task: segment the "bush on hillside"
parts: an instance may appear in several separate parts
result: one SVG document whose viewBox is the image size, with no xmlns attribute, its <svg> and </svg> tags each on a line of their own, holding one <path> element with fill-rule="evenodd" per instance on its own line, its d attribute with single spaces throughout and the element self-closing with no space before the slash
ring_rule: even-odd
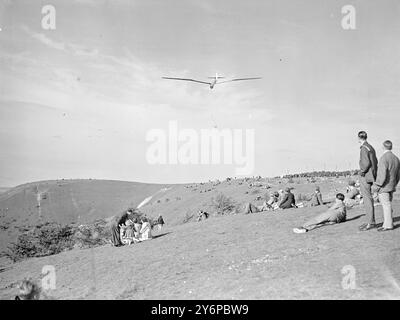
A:
<svg viewBox="0 0 400 320">
<path fill-rule="evenodd" d="M 74 242 L 76 247 L 83 248 L 88 248 L 102 245 L 107 244 L 111 236 L 111 232 L 110 228 L 107 223 L 104 219 L 97 219 L 93 224 L 80 225 L 77 229 L 74 235 Z"/>
<path fill-rule="evenodd" d="M 222 215 L 236 213 L 237 209 L 237 205 L 234 200 L 220 192 L 217 196 L 212 198 L 212 206 L 216 211 L 217 215 Z"/>
<path fill-rule="evenodd" d="M 15 243 L 12 243 L 2 255 L 9 258 L 14 262 L 32 257 L 41 257 L 59 253 L 66 250 L 72 249 L 74 245 L 73 235 L 74 235 L 74 226 L 65 226 L 55 223 L 46 223 L 37 226 L 27 232 L 20 234 Z"/>
<path fill-rule="evenodd" d="M 87 248 L 104 245 L 108 243 L 111 236 L 111 231 L 109 226 L 105 220 L 99 219 L 91 224 L 81 225 L 80 226 L 68 225 L 63 226 L 57 223 L 47 223 L 36 226 L 24 231 L 18 236 L 17 240 L 8 247 L 6 251 L 2 252 L 1 256 L 8 258 L 15 262 L 33 257 L 39 257 L 57 254 L 64 251 L 73 249 L 74 247 L 83 248 Z"/>
</svg>

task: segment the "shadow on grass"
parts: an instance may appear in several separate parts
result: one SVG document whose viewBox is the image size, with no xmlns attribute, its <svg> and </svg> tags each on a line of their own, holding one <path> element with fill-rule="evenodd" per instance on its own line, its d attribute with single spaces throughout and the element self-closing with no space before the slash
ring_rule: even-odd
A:
<svg viewBox="0 0 400 320">
<path fill-rule="evenodd" d="M 360 215 L 355 216 L 351 218 L 346 219 L 346 223 L 347 222 L 358 219 L 363 216 L 364 216 L 364 214 L 360 214 Z"/>
<path fill-rule="evenodd" d="M 163 233 L 158 235 L 153 236 L 152 239 L 156 239 L 160 237 L 162 237 L 171 233 L 172 232 L 165 232 L 167 233 Z"/>
</svg>

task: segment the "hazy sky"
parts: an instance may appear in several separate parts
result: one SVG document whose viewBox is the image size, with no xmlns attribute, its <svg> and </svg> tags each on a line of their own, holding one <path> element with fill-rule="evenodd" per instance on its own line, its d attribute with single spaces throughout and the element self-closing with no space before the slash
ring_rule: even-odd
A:
<svg viewBox="0 0 400 320">
<path fill-rule="evenodd" d="M 11 186 L 35 180 L 66 178 L 95 178 L 167 183 L 201 181 L 235 175 L 233 165 L 149 165 L 145 156 L 150 143 L 145 140 L 148 131 L 155 128 L 167 130 L 169 121 L 176 120 L 179 128 L 203 129 L 207 128 L 254 129 L 256 137 L 255 175 L 271 176 L 302 171 L 357 168 L 359 152 L 356 135 L 359 130 L 366 130 L 380 155 L 382 140 L 392 139 L 397 153 L 400 142 L 399 130 L 400 72 L 400 0 L 329 1 L 313 0 L 302 1 L 164 0 L 105 1 L 97 0 L 48 0 L 44 1 L 0 0 L 0 186 Z M 225 84 L 212 90 L 199 84 L 162 80 L 161 76 L 182 76 L 202 79 L 217 73 L 229 77 L 262 76 L 262 80 Z M 56 10 L 56 30 L 42 30 L 42 5 L 53 4 Z M 343 30 L 341 7 L 348 3 L 356 8 L 356 30 Z"/>
</svg>

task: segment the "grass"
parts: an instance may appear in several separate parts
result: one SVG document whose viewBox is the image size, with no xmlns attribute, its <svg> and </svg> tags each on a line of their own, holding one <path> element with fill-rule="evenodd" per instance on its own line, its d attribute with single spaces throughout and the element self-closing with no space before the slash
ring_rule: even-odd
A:
<svg viewBox="0 0 400 320">
<path fill-rule="evenodd" d="M 348 212 L 348 222 L 316 229 L 308 233 L 299 235 L 292 232 L 292 228 L 326 209 L 326 205 L 312 208 L 291 209 L 280 212 L 257 213 L 248 215 L 224 215 L 201 224 L 189 223 L 164 229 L 153 240 L 130 246 L 119 248 L 108 246 L 98 247 L 88 250 L 73 250 L 49 257 L 43 257 L 20 262 L 2 273 L 0 280 L 0 298 L 6 299 L 14 294 L 11 284 L 27 276 L 37 278 L 43 265 L 53 264 L 57 271 L 57 289 L 51 293 L 56 299 L 78 299 L 87 297 L 88 288 L 95 288 L 95 298 L 103 299 L 263 299 L 400 299 L 400 293 L 395 284 L 400 282 L 398 239 L 400 228 L 383 234 L 375 231 L 359 232 L 358 227 L 363 221 L 363 207 L 358 206 Z M 348 266 L 354 267 L 356 276 L 356 290 L 346 290 L 342 287 L 344 272 Z M 400 223 L 400 202 L 396 199 L 394 206 L 396 225 Z M 379 205 L 376 209 L 378 223 L 382 223 L 382 209 Z"/>
</svg>

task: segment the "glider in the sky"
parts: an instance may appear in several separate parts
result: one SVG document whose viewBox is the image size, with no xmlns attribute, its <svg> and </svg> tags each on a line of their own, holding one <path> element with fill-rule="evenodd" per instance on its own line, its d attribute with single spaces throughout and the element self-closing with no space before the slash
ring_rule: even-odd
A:
<svg viewBox="0 0 400 320">
<path fill-rule="evenodd" d="M 217 73 L 216 75 L 212 77 L 208 77 L 208 78 L 213 80 L 209 81 L 202 81 L 194 79 L 188 78 L 167 77 L 161 77 L 164 79 L 171 80 L 175 80 L 188 81 L 197 83 L 206 84 L 211 88 L 209 89 L 213 89 L 216 84 L 220 84 L 225 83 L 237 81 L 252 80 L 262 79 L 260 78 L 262 77 L 241 78 L 236 78 L 227 80 L 219 81 L 219 79 L 224 79 L 224 77 L 220 76 L 219 77 Z"/>
</svg>

